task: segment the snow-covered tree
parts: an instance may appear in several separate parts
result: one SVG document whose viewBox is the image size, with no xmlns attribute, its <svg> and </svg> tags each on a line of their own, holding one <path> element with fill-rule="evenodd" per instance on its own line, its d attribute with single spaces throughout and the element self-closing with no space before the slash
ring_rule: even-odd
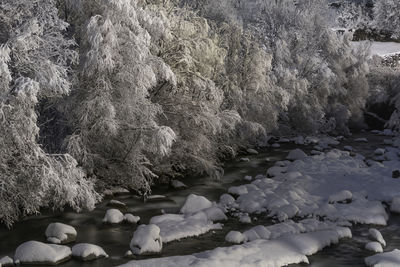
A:
<svg viewBox="0 0 400 267">
<path fill-rule="evenodd" d="M 391 34 L 392 38 L 399 39 L 400 37 L 400 16 L 399 12 L 400 6 L 400 2 L 396 0 L 375 0 L 374 3 L 374 10 L 373 8 L 374 13 L 373 26 L 382 31 Z"/>
</svg>

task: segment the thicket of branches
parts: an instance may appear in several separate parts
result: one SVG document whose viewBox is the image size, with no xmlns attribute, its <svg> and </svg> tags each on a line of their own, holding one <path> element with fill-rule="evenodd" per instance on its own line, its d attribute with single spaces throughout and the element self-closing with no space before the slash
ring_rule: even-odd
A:
<svg viewBox="0 0 400 267">
<path fill-rule="evenodd" d="M 117 185 L 144 193 L 148 192 L 154 179 L 162 175 L 175 176 L 190 173 L 206 173 L 215 178 L 222 174 L 221 159 L 234 156 L 240 147 L 264 145 L 270 132 L 348 132 L 349 121 L 361 121 L 363 107 L 368 94 L 367 72 L 367 48 L 355 51 L 350 44 L 348 36 L 335 34 L 324 19 L 327 6 L 316 0 L 297 2 L 291 0 L 275 1 L 259 0 L 255 1 L 101 0 L 17 0 L 5 0 L 0 3 L 0 124 L 0 212 L 3 222 L 10 224 L 20 216 L 37 212 L 44 206 L 58 208 L 69 205 L 76 209 L 92 208 L 104 188 Z"/>
</svg>

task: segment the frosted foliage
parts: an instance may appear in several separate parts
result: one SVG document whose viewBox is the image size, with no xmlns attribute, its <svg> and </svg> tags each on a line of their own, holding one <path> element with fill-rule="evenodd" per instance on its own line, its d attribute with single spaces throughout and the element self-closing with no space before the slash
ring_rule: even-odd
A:
<svg viewBox="0 0 400 267">
<path fill-rule="evenodd" d="M 146 191 L 150 189 L 150 184 L 155 175 L 148 167 L 150 163 L 147 158 L 149 154 L 160 156 L 167 155 L 176 137 L 175 132 L 169 127 L 161 126 L 156 122 L 156 118 L 161 112 L 161 107 L 149 100 L 149 91 L 160 82 L 166 82 L 175 83 L 175 77 L 167 66 L 150 52 L 151 36 L 141 23 L 145 24 L 147 28 L 159 27 L 162 20 L 153 20 L 154 14 L 138 7 L 136 1 L 122 0 L 104 0 L 96 7 L 97 1 L 87 1 L 85 5 L 93 7 L 90 11 L 93 16 L 88 16 L 86 26 L 82 28 L 81 53 L 83 71 L 78 86 L 70 105 L 75 105 L 72 121 L 77 125 L 75 133 L 69 137 L 68 148 L 89 173 L 96 172 L 97 177 L 108 182 Z"/>
<path fill-rule="evenodd" d="M 384 32 L 391 33 L 393 38 L 400 39 L 400 16 L 398 12 L 400 8 L 400 2 L 396 0 L 381 0 L 379 1 L 374 1 L 374 15 L 373 26 Z"/>
<path fill-rule="evenodd" d="M 9 226 L 21 216 L 39 212 L 39 208 L 45 206 L 55 209 L 69 205 L 77 210 L 84 208 L 93 208 L 99 196 L 94 191 L 92 181 L 86 180 L 84 171 L 77 167 L 77 162 L 69 154 L 52 155 L 46 154 L 37 142 L 37 137 L 39 132 L 35 107 L 42 98 L 59 97 L 70 92 L 69 71 L 68 64 L 76 61 L 76 54 L 69 48 L 75 43 L 63 37 L 62 33 L 67 25 L 58 18 L 56 9 L 53 1 L 5 1 L 0 2 L 0 20 L 3 24 L 3 28 L 7 31 L 5 43 L 0 48 L 0 160 L 0 220 Z"/>
</svg>

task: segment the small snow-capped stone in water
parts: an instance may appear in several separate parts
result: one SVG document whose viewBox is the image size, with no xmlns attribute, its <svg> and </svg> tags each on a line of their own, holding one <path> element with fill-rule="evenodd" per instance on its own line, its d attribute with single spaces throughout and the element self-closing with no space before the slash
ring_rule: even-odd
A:
<svg viewBox="0 0 400 267">
<path fill-rule="evenodd" d="M 239 161 L 242 162 L 250 162 L 250 159 L 248 158 L 240 158 Z"/>
<path fill-rule="evenodd" d="M 394 179 L 400 178 L 400 170 L 395 170 L 393 171 L 392 172 L 392 178 L 396 178 Z"/>
<path fill-rule="evenodd" d="M 375 155 L 379 155 L 380 156 L 385 154 L 385 149 L 381 148 L 379 148 L 375 150 L 374 153 Z"/>
<path fill-rule="evenodd" d="M 235 199 L 229 194 L 223 194 L 220 198 L 220 202 L 222 205 L 229 206 L 233 204 L 234 202 L 235 204 Z"/>
<path fill-rule="evenodd" d="M 14 262 L 12 258 L 8 256 L 6 256 L 0 259 L 0 267 L 3 267 L 14 266 Z"/>
<path fill-rule="evenodd" d="M 381 233 L 377 229 L 373 228 L 371 228 L 370 230 L 369 228 L 369 233 L 371 237 L 374 241 L 378 241 L 380 243 L 385 247 L 386 245 L 386 243 Z"/>
<path fill-rule="evenodd" d="M 400 196 L 396 197 L 395 196 L 392 200 L 390 208 L 390 211 L 396 213 L 400 213 Z"/>
<path fill-rule="evenodd" d="M 259 153 L 257 150 L 250 148 L 248 150 L 247 148 L 247 153 L 253 155 L 258 155 Z"/>
<path fill-rule="evenodd" d="M 251 223 L 251 219 L 249 215 L 247 214 L 242 214 L 244 215 L 240 215 L 239 222 L 247 224 L 250 224 Z"/>
<path fill-rule="evenodd" d="M 366 244 L 365 249 L 376 253 L 382 253 L 383 251 L 383 249 L 381 243 L 377 242 L 370 242 Z"/>
<path fill-rule="evenodd" d="M 367 138 L 357 138 L 353 140 L 356 142 L 362 142 L 367 143 L 368 142 Z"/>
<path fill-rule="evenodd" d="M 253 178 L 251 178 L 253 177 L 248 175 L 244 177 L 244 180 L 247 181 L 252 181 Z"/>
<path fill-rule="evenodd" d="M 140 217 L 139 216 L 135 216 L 132 214 L 128 213 L 124 215 L 124 221 L 129 222 L 127 223 L 135 224 L 139 222 L 140 221 Z"/>
<path fill-rule="evenodd" d="M 195 213 L 202 210 L 209 208 L 213 205 L 212 204 L 208 199 L 203 196 L 199 196 L 194 194 L 190 194 L 187 198 L 185 202 L 180 211 L 180 213 L 188 214 Z"/>
<path fill-rule="evenodd" d="M 238 244 L 246 242 L 246 236 L 241 233 L 237 231 L 231 231 L 225 236 L 225 240 L 228 242 Z"/>
<path fill-rule="evenodd" d="M 214 207 L 216 206 L 212 207 L 211 207 L 202 211 L 203 212 L 205 213 L 208 219 L 208 220 L 213 221 L 219 221 L 226 220 L 228 219 L 224 212 L 218 207 Z"/>
<path fill-rule="evenodd" d="M 182 182 L 178 180 L 171 180 L 170 184 L 172 188 L 179 190 L 180 189 L 184 189 L 188 187 Z"/>
<path fill-rule="evenodd" d="M 116 224 L 120 223 L 124 220 L 124 216 L 122 212 L 117 209 L 111 209 L 107 210 L 104 219 L 103 217 L 103 222 L 105 223 Z"/>
<path fill-rule="evenodd" d="M 344 146 L 344 148 L 343 146 L 344 150 L 352 152 L 354 150 L 352 146 Z"/>
<path fill-rule="evenodd" d="M 162 240 L 160 234 L 160 228 L 156 225 L 150 224 L 148 225 L 140 225 L 135 232 L 130 244 L 130 248 L 133 253 L 138 255 L 148 253 L 157 253 L 161 252 L 162 248 Z"/>
<path fill-rule="evenodd" d="M 83 261 L 89 261 L 104 257 L 108 257 L 107 253 L 100 247 L 96 245 L 84 243 L 80 243 L 75 245 L 72 247 L 72 253 L 73 257 L 75 257 Z"/>
<path fill-rule="evenodd" d="M 65 244 L 73 242 L 76 240 L 77 232 L 74 227 L 61 223 L 50 223 L 46 229 L 45 233 L 48 242 L 56 244 Z"/>
<path fill-rule="evenodd" d="M 374 255 L 369 257 L 365 258 L 365 265 L 373 267 L 373 266 L 380 267 L 393 267 L 400 266 L 400 250 L 396 249 L 392 251 Z"/>
<path fill-rule="evenodd" d="M 124 210 L 126 209 L 126 204 L 120 201 L 114 199 L 110 200 L 107 204 L 107 206 L 116 208 Z"/>
<path fill-rule="evenodd" d="M 267 157 L 266 159 L 265 157 L 265 162 L 271 162 L 271 159 Z"/>
<path fill-rule="evenodd" d="M 270 146 L 273 148 L 279 148 L 280 146 L 280 144 L 279 143 L 275 143 Z"/>
<path fill-rule="evenodd" d="M 133 254 L 131 250 L 128 250 L 124 255 L 124 257 L 128 257 L 129 258 L 133 256 Z"/>
<path fill-rule="evenodd" d="M 290 151 L 287 157 L 288 160 L 300 160 L 305 158 L 308 156 L 300 149 L 295 149 L 291 151 Z"/>
<path fill-rule="evenodd" d="M 15 252 L 14 259 L 15 263 L 19 264 L 35 264 L 40 265 L 51 264 L 53 265 L 58 264 L 67 260 L 71 257 L 71 250 L 68 246 L 51 244 L 46 244 L 41 242 L 35 241 L 29 241 L 22 244 L 17 248 Z"/>
<path fill-rule="evenodd" d="M 343 190 L 335 194 L 329 196 L 328 202 L 331 204 L 336 203 L 347 203 L 351 202 L 352 198 L 352 194 L 350 191 L 346 190 Z"/>
</svg>

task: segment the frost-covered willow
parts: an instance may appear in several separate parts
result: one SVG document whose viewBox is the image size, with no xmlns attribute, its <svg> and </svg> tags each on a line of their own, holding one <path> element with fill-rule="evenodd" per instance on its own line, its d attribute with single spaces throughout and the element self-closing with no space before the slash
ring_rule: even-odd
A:
<svg viewBox="0 0 400 267">
<path fill-rule="evenodd" d="M 73 134 L 67 140 L 68 150 L 78 161 L 90 175 L 94 175 L 107 185 L 122 185 L 145 192 L 149 190 L 150 181 L 157 176 L 152 172 L 150 167 L 152 163 L 149 158 L 165 156 L 168 152 L 175 139 L 175 133 L 171 128 L 157 124 L 156 118 L 161 112 L 161 106 L 150 101 L 149 90 L 161 83 L 175 84 L 175 76 L 167 66 L 150 52 L 151 40 L 150 33 L 142 26 L 149 23 L 153 28 L 157 27 L 162 31 L 163 24 L 162 20 L 136 6 L 136 1 L 124 0 L 103 0 L 101 1 L 84 1 L 83 9 L 87 18 L 83 25 L 77 25 L 82 31 L 80 37 L 80 44 L 81 65 L 79 71 L 79 80 L 70 103 L 70 108 L 73 112 L 71 123 L 75 129 Z"/>
<path fill-rule="evenodd" d="M 68 25 L 59 19 L 53 1 L 10 1 L 6 0 L 0 3 L 1 38 L 0 53 L 0 221 L 9 225 L 21 216 L 39 212 L 40 207 L 59 208 L 69 205 L 78 210 L 82 208 L 93 208 L 99 196 L 94 191 L 92 181 L 86 180 L 84 171 L 77 167 L 77 161 L 68 154 L 50 155 L 45 153 L 37 141 L 39 131 L 35 109 L 37 102 L 45 98 L 57 98 L 68 93 L 70 89 L 69 72 L 68 65 L 77 60 L 76 54 L 70 49 L 74 43 L 61 35 Z"/>
</svg>

